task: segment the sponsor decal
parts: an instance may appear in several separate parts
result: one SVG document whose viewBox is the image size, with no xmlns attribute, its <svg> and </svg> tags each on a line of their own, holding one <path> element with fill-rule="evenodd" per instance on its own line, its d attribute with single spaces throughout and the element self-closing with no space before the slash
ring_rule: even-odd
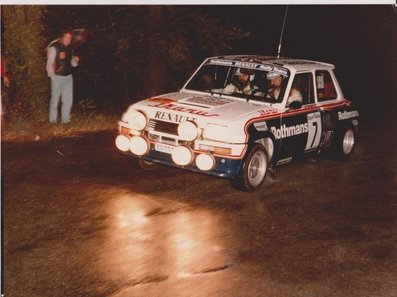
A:
<svg viewBox="0 0 397 297">
<path fill-rule="evenodd" d="M 275 109 L 268 109 L 264 110 L 260 110 L 258 111 L 261 116 L 264 116 L 276 113 L 279 112 Z"/>
<path fill-rule="evenodd" d="M 275 72 L 286 77 L 288 77 L 288 70 L 284 68 L 270 65 L 265 65 L 260 63 L 246 62 L 238 61 L 234 61 L 218 59 L 212 59 L 207 63 L 210 64 L 221 65 L 226 66 L 230 66 L 241 67 L 245 68 L 263 70 L 261 71 Z"/>
<path fill-rule="evenodd" d="M 187 103 L 185 102 L 192 103 L 205 105 L 212 106 L 222 106 L 229 103 L 233 102 L 233 100 L 229 99 L 221 98 L 203 97 L 193 97 L 183 101 L 183 103 Z"/>
<path fill-rule="evenodd" d="M 308 131 L 308 135 L 305 150 L 311 150 L 319 146 L 321 138 L 322 133 L 322 129 L 321 114 L 318 110 L 317 112 L 311 113 L 310 112 L 307 116 Z"/>
<path fill-rule="evenodd" d="M 260 67 L 261 65 L 261 64 L 249 62 L 242 62 L 236 61 L 234 65 L 238 67 L 248 68 L 252 69 L 256 69 Z"/>
<path fill-rule="evenodd" d="M 289 158 L 282 159 L 277 162 L 277 165 L 280 165 L 290 163 L 292 161 L 292 157 L 287 157 Z"/>
<path fill-rule="evenodd" d="M 146 99 L 146 101 L 157 102 L 166 103 L 175 102 L 176 100 L 171 99 L 167 98 L 155 97 L 156 98 L 152 98 Z"/>
<path fill-rule="evenodd" d="M 348 112 L 349 111 L 338 112 L 338 116 L 339 120 L 344 120 L 355 117 L 358 117 L 359 115 L 357 110 L 352 111 Z"/>
<path fill-rule="evenodd" d="M 278 139 L 286 138 L 302 134 L 308 132 L 308 123 L 304 123 L 304 124 L 295 125 L 291 126 L 282 125 L 280 128 L 272 127 L 271 126 L 271 130 L 277 140 Z"/>
<path fill-rule="evenodd" d="M 235 62 L 226 60 L 215 59 L 211 59 L 209 62 L 209 64 L 223 65 L 228 66 L 233 66 Z"/>
<path fill-rule="evenodd" d="M 170 110 L 192 114 L 206 117 L 210 117 L 219 116 L 219 114 L 215 114 L 204 111 L 196 110 L 198 109 L 188 108 L 180 106 L 170 103 L 158 103 L 156 104 L 150 104 L 147 106 L 152 107 L 153 107 Z"/>
<path fill-rule="evenodd" d="M 195 118 L 183 115 L 181 115 L 165 112 L 160 111 L 156 111 L 156 113 L 154 117 L 156 119 L 174 122 L 180 123 L 188 121 L 194 121 L 195 119 Z"/>
<path fill-rule="evenodd" d="M 257 131 L 267 131 L 269 130 L 267 126 L 266 122 L 256 122 L 258 123 L 254 123 L 254 127 L 255 127 Z"/>
<path fill-rule="evenodd" d="M 260 65 L 259 69 L 264 71 L 273 72 L 277 73 L 285 77 L 288 77 L 288 71 L 286 69 L 274 66 L 266 65 Z"/>
</svg>

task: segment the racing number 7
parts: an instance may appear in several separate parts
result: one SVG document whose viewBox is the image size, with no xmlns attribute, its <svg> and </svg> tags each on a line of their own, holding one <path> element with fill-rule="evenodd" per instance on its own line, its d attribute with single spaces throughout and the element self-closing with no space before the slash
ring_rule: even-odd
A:
<svg viewBox="0 0 397 297">
<path fill-rule="evenodd" d="M 311 113 L 307 115 L 308 125 L 308 136 L 306 145 L 305 150 L 309 150 L 318 147 L 320 143 L 321 137 L 321 128 L 322 130 L 321 123 L 321 114 L 318 110 L 317 112 Z"/>
</svg>

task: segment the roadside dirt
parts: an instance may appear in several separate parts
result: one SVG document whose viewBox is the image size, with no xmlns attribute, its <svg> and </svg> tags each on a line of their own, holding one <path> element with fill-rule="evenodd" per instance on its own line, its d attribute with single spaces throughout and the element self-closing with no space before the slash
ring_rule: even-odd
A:
<svg viewBox="0 0 397 297">
<path fill-rule="evenodd" d="M 392 121 L 369 119 L 361 124 L 361 135 L 351 159 L 344 162 L 336 162 L 321 156 L 276 168 L 276 179 L 268 177 L 263 188 L 254 193 L 238 192 L 230 186 L 228 181 L 161 166 L 153 172 L 141 171 L 136 161 L 128 162 L 114 150 L 113 133 L 84 134 L 79 137 L 27 142 L 2 142 L 4 284 L 6 296 L 281 296 L 397 297 L 397 134 Z"/>
</svg>

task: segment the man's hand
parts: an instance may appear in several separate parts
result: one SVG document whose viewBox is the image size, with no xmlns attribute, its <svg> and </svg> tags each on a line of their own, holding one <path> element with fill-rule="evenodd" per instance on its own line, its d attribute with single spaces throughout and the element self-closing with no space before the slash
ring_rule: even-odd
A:
<svg viewBox="0 0 397 297">
<path fill-rule="evenodd" d="M 10 78 L 9 80 L 8 76 L 5 75 L 3 78 L 3 82 L 6 87 L 9 87 L 11 82 L 10 83 Z"/>
</svg>

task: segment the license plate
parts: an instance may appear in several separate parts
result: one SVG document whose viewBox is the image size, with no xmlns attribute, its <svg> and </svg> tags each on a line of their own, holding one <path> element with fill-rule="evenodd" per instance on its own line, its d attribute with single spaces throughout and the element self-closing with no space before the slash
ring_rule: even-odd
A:
<svg viewBox="0 0 397 297">
<path fill-rule="evenodd" d="M 169 154 L 171 154 L 174 148 L 174 146 L 169 145 L 161 143 L 155 143 L 155 150 L 161 152 Z"/>
</svg>

